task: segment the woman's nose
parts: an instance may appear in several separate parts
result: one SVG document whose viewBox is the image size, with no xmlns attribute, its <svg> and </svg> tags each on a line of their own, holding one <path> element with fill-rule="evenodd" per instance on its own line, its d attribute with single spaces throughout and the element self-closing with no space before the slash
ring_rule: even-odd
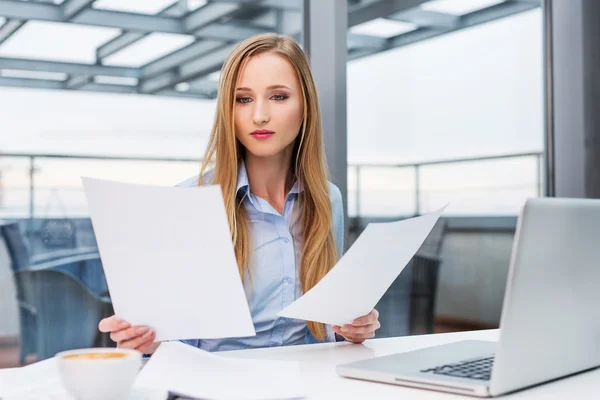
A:
<svg viewBox="0 0 600 400">
<path fill-rule="evenodd" d="M 253 115 L 253 122 L 258 125 L 261 125 L 266 123 L 270 120 L 268 111 L 266 106 L 261 102 L 257 101 L 256 104 Z"/>
</svg>

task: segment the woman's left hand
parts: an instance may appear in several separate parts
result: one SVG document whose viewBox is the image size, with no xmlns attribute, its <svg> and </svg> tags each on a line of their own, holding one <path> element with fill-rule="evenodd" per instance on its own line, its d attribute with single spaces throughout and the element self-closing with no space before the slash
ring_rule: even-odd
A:
<svg viewBox="0 0 600 400">
<path fill-rule="evenodd" d="M 381 327 L 378 319 L 379 313 L 375 308 L 367 315 L 356 319 L 350 324 L 340 326 L 334 325 L 333 328 L 334 332 L 339 335 L 344 337 L 348 341 L 354 343 L 362 343 L 367 339 L 373 338 L 375 335 L 375 331 Z"/>
</svg>

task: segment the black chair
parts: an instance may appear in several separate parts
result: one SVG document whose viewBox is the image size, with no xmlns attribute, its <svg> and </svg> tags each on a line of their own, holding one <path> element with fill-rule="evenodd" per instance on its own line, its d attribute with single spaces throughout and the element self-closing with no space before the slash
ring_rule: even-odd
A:
<svg viewBox="0 0 600 400">
<path fill-rule="evenodd" d="M 38 302 L 34 291 L 28 291 L 29 295 L 25 297 L 25 289 L 21 275 L 16 275 L 23 271 L 55 271 L 77 264 L 83 264 L 87 261 L 99 260 L 99 254 L 97 248 L 90 247 L 55 251 L 33 256 L 30 253 L 22 234 L 18 223 L 14 222 L 0 223 L 0 232 L 5 243 L 10 258 L 11 266 L 14 275 L 19 311 L 20 339 L 20 351 L 19 360 L 22 365 L 27 355 L 34 354 L 40 359 L 42 349 L 38 349 L 40 324 L 38 321 L 40 317 L 40 308 L 35 306 Z M 105 305 L 103 315 L 109 315 L 112 306 L 102 300 Z M 71 276 L 77 282 L 77 278 L 62 271 L 63 274 Z"/>
<path fill-rule="evenodd" d="M 440 263 L 439 259 L 421 255 L 415 255 L 412 260 L 410 266 L 412 274 L 410 294 L 410 335 L 434 333 L 435 305 L 437 290 L 438 274 Z"/>
<path fill-rule="evenodd" d="M 57 352 L 74 349 L 94 347 L 98 336 L 97 324 L 105 314 L 105 309 L 112 306 L 108 297 L 99 297 L 71 275 L 62 271 L 42 269 L 43 270 L 23 270 L 14 274 L 15 281 L 21 289 L 21 294 L 20 302 L 26 304 L 31 326 L 25 327 L 30 331 L 32 343 L 38 361 L 53 357 Z M 22 364 L 28 350 L 22 353 Z"/>
<path fill-rule="evenodd" d="M 376 332 L 376 337 L 394 337 L 415 334 L 426 334 L 434 332 L 435 308 L 440 261 L 441 250 L 446 231 L 446 220 L 440 219 L 436 224 L 417 252 L 375 307 L 380 313 L 381 329 Z"/>
</svg>

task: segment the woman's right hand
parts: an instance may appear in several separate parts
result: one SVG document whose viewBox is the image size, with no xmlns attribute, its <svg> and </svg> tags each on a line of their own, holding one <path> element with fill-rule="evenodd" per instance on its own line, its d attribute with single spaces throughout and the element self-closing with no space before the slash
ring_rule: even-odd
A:
<svg viewBox="0 0 600 400">
<path fill-rule="evenodd" d="M 110 338 L 117 343 L 117 347 L 133 349 L 137 350 L 144 354 L 152 354 L 158 347 L 159 343 L 153 343 L 156 335 L 152 329 L 142 326 L 133 326 L 128 322 L 113 315 L 112 316 L 101 320 L 98 326 L 100 331 L 105 333 L 110 332 Z"/>
</svg>

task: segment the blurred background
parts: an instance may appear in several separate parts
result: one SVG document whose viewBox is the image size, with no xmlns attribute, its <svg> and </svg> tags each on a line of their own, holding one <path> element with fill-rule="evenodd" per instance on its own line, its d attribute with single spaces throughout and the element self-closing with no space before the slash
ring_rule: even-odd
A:
<svg viewBox="0 0 600 400">
<path fill-rule="evenodd" d="M 297 37 L 311 55 L 319 52 L 313 17 L 318 2 L 298 0 L 0 0 L 0 232 L 0 367 L 11 367 L 47 358 L 66 348 L 114 345 L 109 338 L 96 332 L 99 319 L 113 312 L 80 180 L 84 176 L 169 187 L 198 173 L 199 163 L 208 139 L 215 109 L 219 72 L 225 57 L 237 42 L 260 32 L 279 32 Z M 493 328 L 498 327 L 517 216 L 526 198 L 545 195 L 543 36 L 541 0 L 348 0 L 341 9 L 347 12 L 345 106 L 347 141 L 345 168 L 348 247 L 369 222 L 397 220 L 436 210 L 450 202 L 449 208 L 419 252 L 378 304 L 382 323 L 378 337 Z M 313 63 L 328 63 L 315 57 Z"/>
</svg>

